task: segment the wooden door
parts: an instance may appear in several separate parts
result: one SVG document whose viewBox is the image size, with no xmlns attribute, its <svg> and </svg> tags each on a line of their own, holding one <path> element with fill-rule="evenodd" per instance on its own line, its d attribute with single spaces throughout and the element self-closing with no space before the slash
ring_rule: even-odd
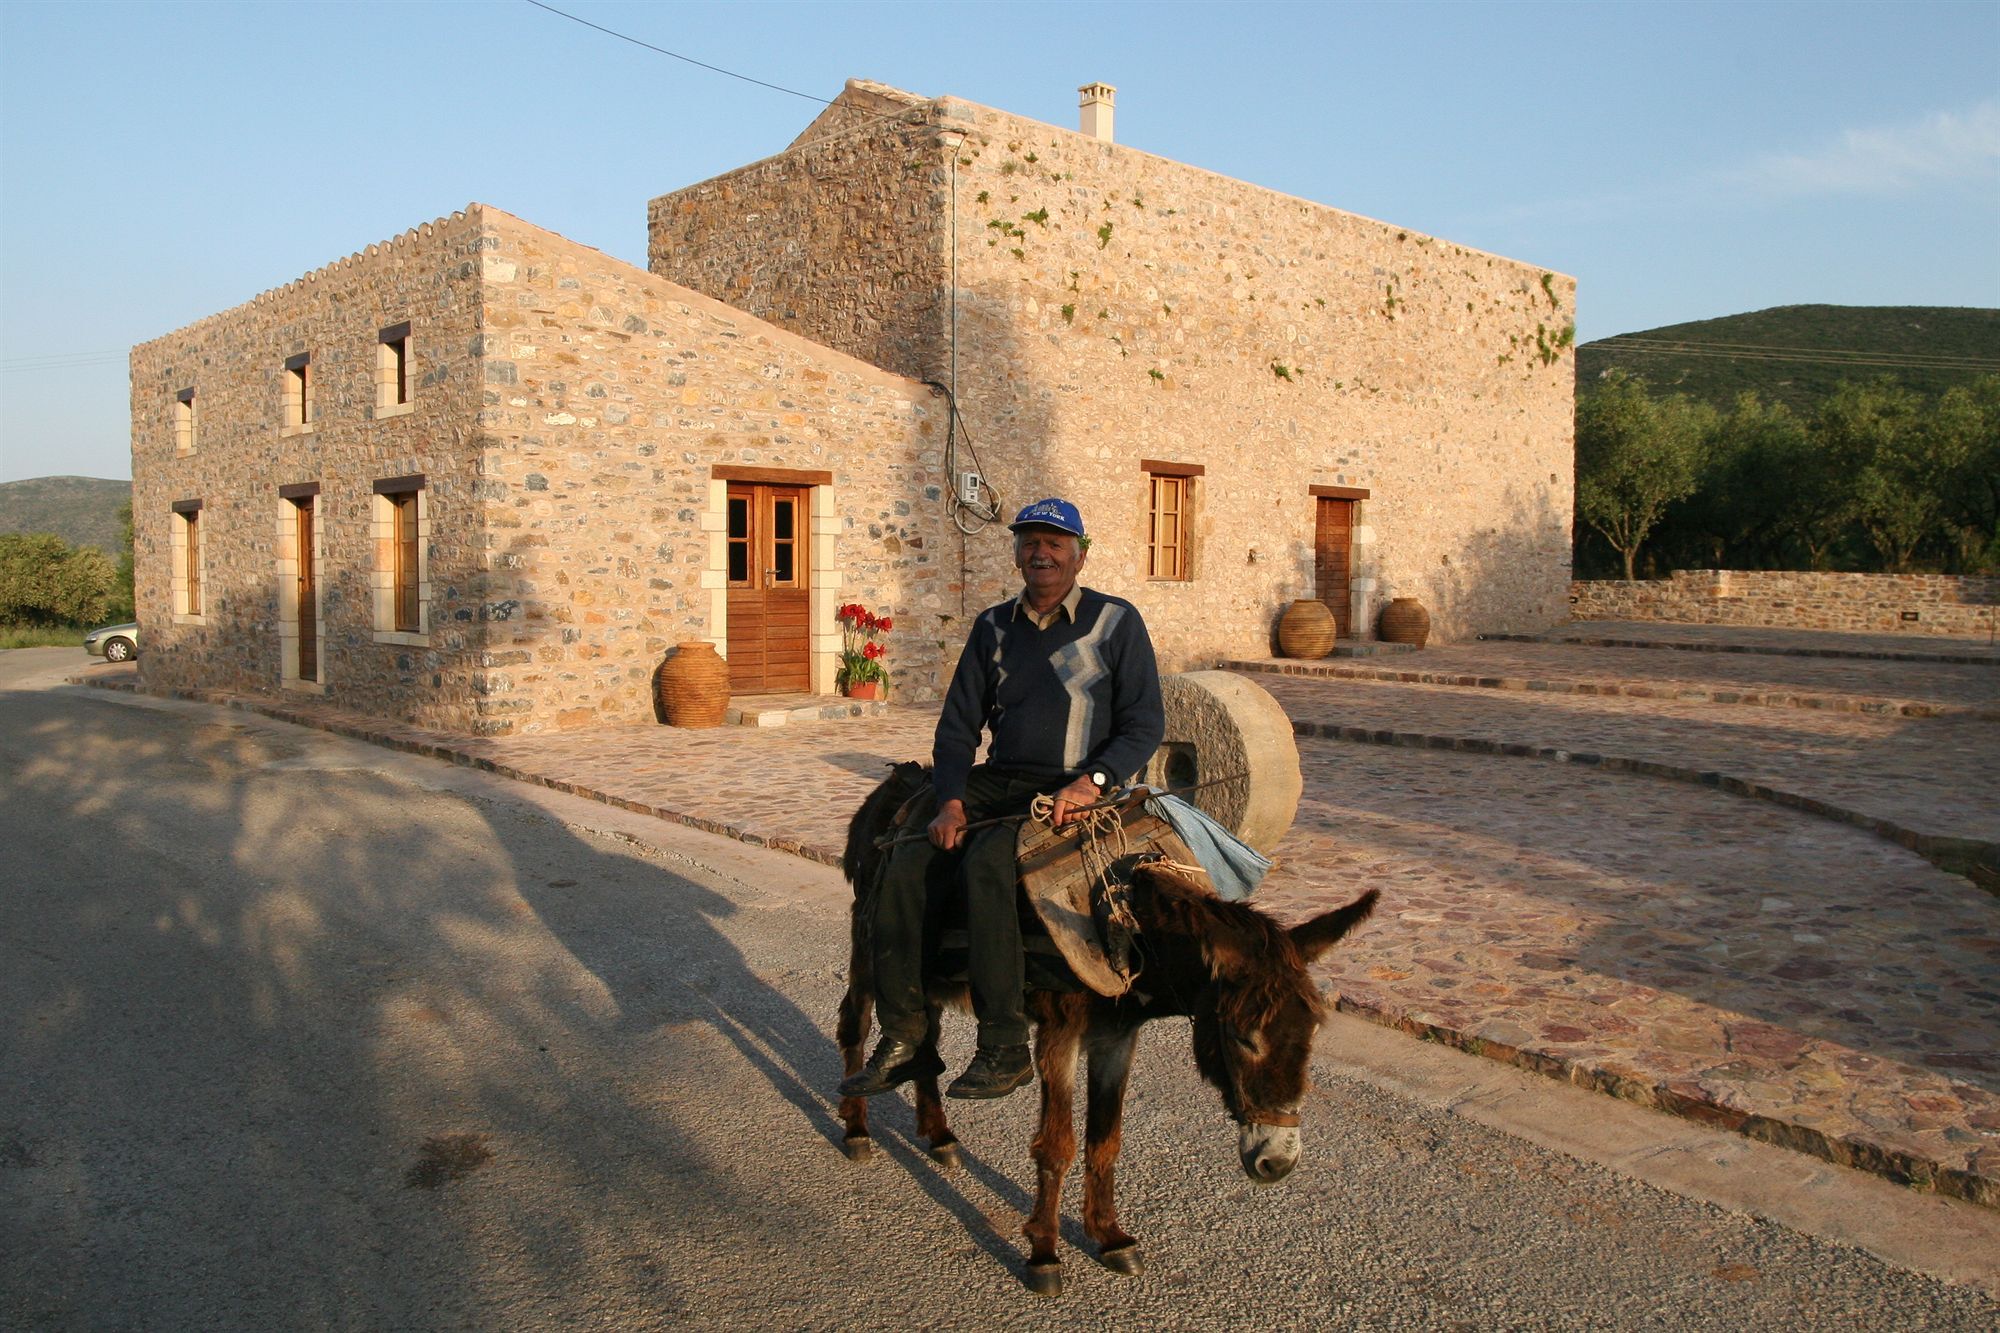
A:
<svg viewBox="0 0 2000 1333">
<path fill-rule="evenodd" d="M 1352 531 L 1355 501 L 1320 496 L 1317 500 L 1315 536 L 1316 595 L 1333 613 L 1339 638 L 1352 637 L 1351 614 Z"/>
<path fill-rule="evenodd" d="M 306 682 L 319 679 L 317 656 L 315 537 L 315 500 L 312 496 L 294 500 L 297 580 L 296 597 L 298 635 L 298 677 Z"/>
<path fill-rule="evenodd" d="M 727 489 L 727 654 L 732 694 L 807 692 L 811 689 L 809 628 L 810 570 L 810 487 L 731 482 Z"/>
</svg>

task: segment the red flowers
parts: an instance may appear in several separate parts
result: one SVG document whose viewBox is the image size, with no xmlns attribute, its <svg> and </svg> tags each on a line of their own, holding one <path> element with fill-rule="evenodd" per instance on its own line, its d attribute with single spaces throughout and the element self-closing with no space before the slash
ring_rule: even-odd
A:
<svg viewBox="0 0 2000 1333">
<path fill-rule="evenodd" d="M 845 604 L 836 609 L 836 618 L 842 629 L 843 648 L 836 683 L 843 689 L 855 684 L 887 680 L 883 663 L 886 656 L 886 646 L 876 641 L 878 635 L 887 633 L 893 629 L 893 618 L 873 614 L 860 604 Z"/>
</svg>

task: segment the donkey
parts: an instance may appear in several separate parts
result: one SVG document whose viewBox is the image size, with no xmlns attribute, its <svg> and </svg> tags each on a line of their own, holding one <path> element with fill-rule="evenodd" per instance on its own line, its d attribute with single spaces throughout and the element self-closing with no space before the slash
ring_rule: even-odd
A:
<svg viewBox="0 0 2000 1333">
<path fill-rule="evenodd" d="M 1083 1224 L 1102 1264 L 1117 1274 L 1137 1276 L 1145 1265 L 1138 1241 L 1118 1224 L 1113 1185 L 1125 1091 L 1140 1027 L 1156 1017 L 1190 1017 L 1196 1066 L 1238 1126 L 1238 1162 L 1252 1180 L 1274 1182 L 1290 1174 L 1301 1156 L 1300 1104 L 1307 1090 L 1311 1041 L 1326 1012 L 1308 966 L 1372 912 L 1377 890 L 1287 930 L 1247 904 L 1227 902 L 1170 869 L 1141 866 L 1133 872 L 1131 901 L 1143 952 L 1143 967 L 1132 990 L 1114 1000 L 1086 990 L 1030 990 L 1028 1012 L 1035 1031 L 1035 1062 L 1041 1090 L 1040 1122 L 1031 1150 L 1038 1171 L 1035 1206 L 1023 1229 L 1031 1248 L 1025 1284 L 1038 1295 L 1060 1294 L 1062 1277 L 1057 1245 L 1062 1184 L 1075 1156 L 1074 1085 L 1079 1048 L 1088 1056 Z M 929 785 L 928 767 L 906 761 L 868 796 L 850 823 L 842 868 L 855 889 L 848 988 L 840 1006 L 837 1036 L 848 1075 L 861 1069 L 873 1014 L 872 975 L 866 920 L 869 892 L 888 854 L 876 845 L 907 799 Z M 962 1160 L 957 1140 L 946 1121 L 935 1072 L 915 1080 L 916 1122 L 932 1159 L 949 1168 Z M 964 982 L 932 977 L 927 983 L 929 1025 L 919 1062 L 943 1070 L 936 1049 L 943 1006 L 966 1007 Z M 839 1108 L 847 1157 L 861 1161 L 871 1154 L 866 1098 L 842 1098 Z"/>
</svg>

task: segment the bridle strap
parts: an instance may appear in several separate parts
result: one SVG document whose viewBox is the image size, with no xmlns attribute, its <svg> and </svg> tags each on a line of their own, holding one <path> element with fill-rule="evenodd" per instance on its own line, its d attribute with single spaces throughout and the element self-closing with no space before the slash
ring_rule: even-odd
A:
<svg viewBox="0 0 2000 1333">
<path fill-rule="evenodd" d="M 1249 1125 L 1253 1124 L 1279 1127 L 1296 1128 L 1302 1124 L 1301 1116 L 1294 1112 L 1275 1111 L 1252 1108 L 1240 1112 L 1236 1117 L 1239 1124 Z"/>
</svg>

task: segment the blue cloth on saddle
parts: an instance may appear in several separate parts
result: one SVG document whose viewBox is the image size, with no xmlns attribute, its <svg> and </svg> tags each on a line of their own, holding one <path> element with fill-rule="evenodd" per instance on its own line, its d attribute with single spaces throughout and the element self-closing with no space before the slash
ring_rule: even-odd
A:
<svg viewBox="0 0 2000 1333">
<path fill-rule="evenodd" d="M 1239 901 L 1248 897 L 1275 863 L 1234 836 L 1228 828 L 1180 797 L 1157 791 L 1145 801 L 1145 809 L 1170 824 L 1208 874 L 1218 896 L 1229 901 Z"/>
</svg>

